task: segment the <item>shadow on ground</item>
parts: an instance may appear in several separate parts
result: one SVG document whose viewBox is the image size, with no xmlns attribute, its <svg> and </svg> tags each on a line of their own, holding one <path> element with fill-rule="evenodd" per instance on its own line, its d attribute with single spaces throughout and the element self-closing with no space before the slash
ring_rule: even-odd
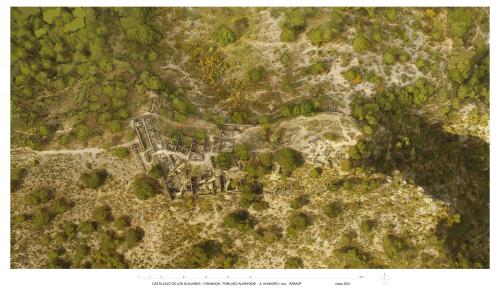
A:
<svg viewBox="0 0 500 291">
<path fill-rule="evenodd" d="M 366 148 L 371 150 L 359 163 L 388 175 L 397 170 L 407 179 L 422 187 L 432 197 L 449 203 L 451 212 L 457 214 L 455 222 L 441 221 L 436 227 L 436 234 L 444 243 L 449 255 L 455 261 L 451 267 L 460 268 L 489 268 L 489 144 L 478 137 L 467 135 L 456 135 L 445 131 L 440 123 L 429 123 L 423 118 L 414 114 L 407 114 L 403 119 L 392 116 L 387 117 L 384 123 L 385 127 L 381 126 L 376 134 L 377 138 L 368 142 Z"/>
</svg>

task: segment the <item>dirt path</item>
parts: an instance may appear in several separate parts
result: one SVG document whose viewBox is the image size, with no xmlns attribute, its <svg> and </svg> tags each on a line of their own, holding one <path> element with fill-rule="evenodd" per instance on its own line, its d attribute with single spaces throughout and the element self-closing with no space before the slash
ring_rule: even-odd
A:
<svg viewBox="0 0 500 291">
<path fill-rule="evenodd" d="M 87 154 L 91 154 L 94 156 L 100 153 L 106 152 L 106 149 L 95 147 L 75 149 L 46 150 L 39 151 L 24 147 L 19 148 L 15 148 L 11 149 L 11 154 L 16 155 L 50 155 L 69 154 L 74 155 Z M 124 143 L 111 147 L 111 149 L 122 147 L 128 147 L 137 142 L 135 139 L 134 140 Z"/>
</svg>

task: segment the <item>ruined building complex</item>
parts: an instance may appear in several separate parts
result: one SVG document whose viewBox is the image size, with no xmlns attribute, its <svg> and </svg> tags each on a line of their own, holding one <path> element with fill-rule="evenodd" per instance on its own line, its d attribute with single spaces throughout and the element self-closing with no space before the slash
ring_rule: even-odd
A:
<svg viewBox="0 0 500 291">
<path fill-rule="evenodd" d="M 230 182 L 239 176 L 239 172 L 224 171 L 214 168 L 211 158 L 221 152 L 232 152 L 234 147 L 234 136 L 249 126 L 232 124 L 221 125 L 220 136 L 211 136 L 201 139 L 191 136 L 176 137 L 162 136 L 154 126 L 155 111 L 158 103 L 154 99 L 150 111 L 130 121 L 139 142 L 132 145 L 132 149 L 141 165 L 144 173 L 148 173 L 153 167 L 160 167 L 163 173 L 160 179 L 161 184 L 165 191 L 167 197 L 170 201 L 181 195 L 189 195 L 193 197 L 200 195 L 215 194 L 219 192 L 228 192 L 237 191 L 237 186 Z"/>
</svg>

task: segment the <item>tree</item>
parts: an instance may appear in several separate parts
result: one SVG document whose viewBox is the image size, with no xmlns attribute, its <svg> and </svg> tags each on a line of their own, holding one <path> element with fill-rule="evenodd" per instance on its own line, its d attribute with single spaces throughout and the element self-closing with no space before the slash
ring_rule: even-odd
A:
<svg viewBox="0 0 500 291">
<path fill-rule="evenodd" d="M 281 167 L 282 171 L 285 176 L 289 176 L 293 171 L 304 163 L 303 157 L 302 157 L 301 153 L 291 148 L 287 147 L 279 151 L 276 157 L 276 160 Z"/>
<path fill-rule="evenodd" d="M 224 226 L 237 229 L 237 230 L 246 232 L 247 231 L 253 228 L 254 224 L 253 219 L 248 211 L 244 209 L 238 209 L 228 214 L 224 217 L 223 222 Z"/>
<path fill-rule="evenodd" d="M 287 233 L 292 236 L 294 236 L 306 230 L 306 229 L 311 223 L 310 218 L 303 212 L 297 212 L 293 214 L 292 214 L 289 219 L 289 224 L 287 228 Z"/>
<path fill-rule="evenodd" d="M 236 35 L 231 29 L 226 26 L 220 26 L 217 30 L 215 34 L 216 41 L 220 44 L 220 45 L 225 46 L 236 41 Z"/>
<path fill-rule="evenodd" d="M 303 262 L 302 258 L 298 257 L 289 257 L 285 262 L 284 268 L 287 269 L 299 269 L 304 268 Z"/>
<path fill-rule="evenodd" d="M 343 211 L 343 204 L 340 202 L 336 201 L 328 204 L 323 208 L 323 213 L 324 211 L 325 215 L 331 218 L 335 218 L 339 216 Z"/>
<path fill-rule="evenodd" d="M 89 172 L 82 173 L 80 176 L 80 182 L 86 187 L 92 189 L 97 189 L 102 186 L 105 182 L 107 178 L 108 174 L 106 170 L 102 169 L 96 169 L 98 170 L 93 170 Z"/>
<path fill-rule="evenodd" d="M 136 178 L 133 184 L 135 194 L 139 199 L 144 200 L 148 199 L 156 195 L 158 191 L 159 187 L 157 180 L 151 177 L 143 175 Z"/>
<path fill-rule="evenodd" d="M 106 224 L 113 220 L 112 211 L 110 207 L 106 205 L 104 206 L 99 207 L 93 210 L 93 217 L 96 222 L 100 224 Z"/>
</svg>

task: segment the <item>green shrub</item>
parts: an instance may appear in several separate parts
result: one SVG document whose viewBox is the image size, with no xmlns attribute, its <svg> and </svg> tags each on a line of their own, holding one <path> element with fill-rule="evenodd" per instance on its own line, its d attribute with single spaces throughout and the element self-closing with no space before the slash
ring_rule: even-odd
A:
<svg viewBox="0 0 500 291">
<path fill-rule="evenodd" d="M 205 267 L 216 257 L 222 255 L 222 247 L 220 242 L 216 240 L 204 240 L 204 241 L 194 244 L 191 249 L 187 254 L 186 260 L 184 264 L 188 268 L 201 268 Z"/>
<path fill-rule="evenodd" d="M 316 62 L 312 64 L 310 69 L 312 74 L 317 75 L 322 74 L 326 72 L 327 72 L 327 67 L 325 63 L 320 61 L 316 61 Z"/>
<path fill-rule="evenodd" d="M 304 268 L 303 262 L 302 258 L 298 257 L 289 257 L 285 262 L 284 268 L 287 269 L 299 269 Z"/>
<path fill-rule="evenodd" d="M 308 100 L 304 100 L 297 104 L 288 104 L 283 107 L 281 111 L 282 115 L 286 117 L 292 117 L 302 115 L 308 115 L 316 111 L 317 110 L 316 106 L 312 101 Z"/>
<path fill-rule="evenodd" d="M 11 192 L 13 192 L 19 189 L 22 183 L 23 179 L 27 172 L 24 168 L 18 167 L 11 169 Z"/>
<path fill-rule="evenodd" d="M 363 220 L 360 227 L 361 231 L 365 234 L 367 234 L 371 232 L 375 226 L 376 224 L 376 220 L 370 219 L 368 220 Z"/>
<path fill-rule="evenodd" d="M 129 226 L 130 226 L 130 218 L 127 216 L 121 216 L 115 220 L 115 227 L 119 230 L 123 230 Z"/>
<path fill-rule="evenodd" d="M 304 162 L 304 160 L 300 152 L 297 151 L 291 148 L 287 147 L 279 151 L 276 157 L 276 160 L 281 167 L 282 172 L 285 176 L 289 176 L 295 169 L 301 166 Z"/>
<path fill-rule="evenodd" d="M 262 239 L 264 241 L 268 244 L 270 244 L 279 240 L 283 237 L 283 229 L 277 225 L 271 225 L 271 226 L 263 228 L 264 227 L 259 227 L 259 228 L 255 230 L 255 234 L 258 239 Z"/>
<path fill-rule="evenodd" d="M 299 30 L 303 29 L 305 26 L 305 18 L 306 14 L 304 10 L 305 9 L 297 8 L 292 8 L 292 9 L 286 11 L 285 19 L 287 26 L 291 27 L 292 29 Z"/>
<path fill-rule="evenodd" d="M 91 134 L 91 132 L 90 128 L 86 125 L 79 125 L 74 129 L 74 133 L 77 139 L 81 141 L 87 141 Z"/>
<path fill-rule="evenodd" d="M 339 135 L 337 133 L 333 132 L 330 132 L 326 133 L 324 137 L 328 140 L 333 141 L 337 140 L 339 137 Z"/>
<path fill-rule="evenodd" d="M 30 205 L 38 205 L 44 203 L 46 203 L 53 198 L 53 193 L 51 189 L 44 187 L 35 190 L 29 193 L 26 198 L 26 202 Z"/>
<path fill-rule="evenodd" d="M 130 152 L 129 152 L 128 148 L 122 147 L 117 147 L 119 148 L 115 148 L 113 152 L 116 157 L 123 159 L 129 156 Z"/>
<path fill-rule="evenodd" d="M 67 198 L 62 197 L 55 200 L 52 204 L 50 209 L 52 210 L 50 211 L 56 215 L 61 214 L 67 211 L 73 207 L 74 206 L 74 202 L 66 199 Z"/>
<path fill-rule="evenodd" d="M 281 32 L 280 37 L 281 41 L 286 42 L 292 42 L 296 40 L 297 36 L 297 32 L 292 28 L 288 27 L 284 27 Z"/>
<path fill-rule="evenodd" d="M 97 230 L 97 225 L 95 222 L 89 221 L 84 222 L 80 223 L 79 228 L 80 231 L 85 234 L 89 234 Z"/>
<path fill-rule="evenodd" d="M 135 227 L 137 228 L 131 228 L 126 230 L 123 235 L 123 239 L 126 245 L 126 246 L 130 248 L 135 246 L 141 241 L 144 236 L 144 231 L 139 227 Z"/>
<path fill-rule="evenodd" d="M 274 162 L 273 154 L 269 152 L 265 153 L 263 153 L 258 156 L 258 159 L 261 164 L 265 167 L 271 168 Z"/>
<path fill-rule="evenodd" d="M 400 258 L 402 252 L 408 249 L 409 247 L 407 243 L 401 238 L 397 236 L 393 235 L 389 235 L 384 238 L 382 243 L 384 250 L 386 254 L 389 258 L 396 259 Z"/>
<path fill-rule="evenodd" d="M 367 51 L 369 48 L 370 50 L 370 44 L 367 38 L 362 34 L 357 34 L 354 39 L 352 44 L 353 48 L 356 52 L 361 53 Z"/>
<path fill-rule="evenodd" d="M 258 200 L 258 195 L 256 194 L 257 193 L 244 191 L 241 195 L 240 198 L 240 204 L 239 202 L 240 207 L 245 208 L 247 208 L 251 206 L 254 202 Z"/>
<path fill-rule="evenodd" d="M 39 229 L 50 223 L 52 217 L 49 211 L 45 208 L 39 208 L 34 211 L 32 216 L 32 220 L 31 220 L 34 227 Z"/>
<path fill-rule="evenodd" d="M 325 214 L 327 216 L 331 218 L 335 218 L 339 216 L 343 211 L 343 204 L 340 202 L 335 201 L 328 204 L 324 207 L 323 211 Z"/>
<path fill-rule="evenodd" d="M 473 23 L 473 12 L 471 8 L 463 7 L 458 7 L 456 8 L 451 8 L 448 10 L 447 19 L 451 35 L 457 38 L 463 39 Z"/>
<path fill-rule="evenodd" d="M 83 185 L 88 188 L 93 189 L 97 189 L 102 186 L 105 182 L 107 178 L 108 174 L 106 170 L 102 169 L 98 169 L 83 173 L 80 176 L 80 180 Z"/>
<path fill-rule="evenodd" d="M 387 51 L 383 56 L 383 62 L 387 65 L 393 65 L 395 62 L 395 56 L 389 51 Z"/>
<path fill-rule="evenodd" d="M 348 159 L 344 159 L 340 161 L 340 169 L 345 172 L 347 172 L 351 170 L 352 169 L 352 165 L 350 160 Z"/>
<path fill-rule="evenodd" d="M 311 223 L 310 219 L 305 213 L 301 212 L 298 212 L 289 217 L 289 224 L 287 228 L 287 233 L 292 236 L 296 235 L 306 230 L 306 229 Z"/>
<path fill-rule="evenodd" d="M 134 190 L 134 192 L 139 199 L 144 200 L 148 199 L 156 195 L 159 189 L 159 186 L 157 180 L 151 177 L 142 175 L 136 178 L 133 184 Z"/>
<path fill-rule="evenodd" d="M 241 231 L 245 231 L 245 232 L 253 228 L 254 224 L 253 219 L 248 211 L 244 209 L 240 209 L 234 211 L 230 213 L 225 216 L 223 222 L 224 226 L 237 229 L 237 230 Z"/>
<path fill-rule="evenodd" d="M 265 72 L 263 67 L 262 66 L 258 66 L 251 69 L 247 72 L 248 78 L 250 81 L 255 83 L 260 81 L 263 79 L 264 75 Z"/>
<path fill-rule="evenodd" d="M 448 74 L 451 80 L 455 81 L 456 83 L 461 84 L 469 77 L 471 69 L 473 65 L 472 58 L 473 60 L 473 53 L 468 51 L 463 51 L 454 54 L 449 57 L 447 68 Z"/>
<path fill-rule="evenodd" d="M 234 152 L 234 157 L 241 161 L 246 161 L 250 159 L 250 151 L 249 147 L 245 144 L 236 144 L 234 147 L 233 154 Z"/>
<path fill-rule="evenodd" d="M 291 208 L 296 210 L 299 209 L 304 206 L 308 204 L 309 204 L 309 200 L 307 196 L 303 194 L 298 196 L 294 199 L 292 201 L 290 207 L 291 205 Z"/>
<path fill-rule="evenodd" d="M 94 209 L 93 213 L 93 217 L 96 222 L 103 225 L 108 223 L 113 220 L 112 211 L 110 207 L 105 205 L 106 206 L 97 207 L 99 208 Z"/>
<path fill-rule="evenodd" d="M 219 153 L 219 154 L 215 159 L 215 164 L 218 168 L 227 170 L 227 169 L 231 168 L 231 167 L 233 164 L 234 157 L 232 153 L 226 152 L 222 152 L 224 153 Z"/>
<path fill-rule="evenodd" d="M 65 224 L 63 229 L 65 234 L 69 239 L 74 239 L 77 234 L 77 225 L 76 225 L 72 223 L 69 223 Z"/>
<path fill-rule="evenodd" d="M 24 214 L 20 214 L 16 215 L 12 218 L 12 222 L 15 224 L 21 224 L 27 220 L 29 219 L 28 215 L 23 213 Z"/>
<path fill-rule="evenodd" d="M 263 211 L 269 208 L 269 204 L 268 202 L 263 200 L 258 200 L 260 201 L 257 201 L 252 204 L 252 208 L 257 211 Z"/>
<path fill-rule="evenodd" d="M 220 45 L 225 46 L 236 41 L 236 35 L 231 29 L 226 26 L 220 26 L 217 30 L 215 34 L 216 41 L 220 44 Z"/>
<path fill-rule="evenodd" d="M 341 189 L 343 181 L 341 180 L 335 180 L 328 183 L 327 186 L 328 191 L 335 192 Z"/>
<path fill-rule="evenodd" d="M 315 178 L 319 178 L 321 175 L 323 171 L 322 172 L 322 168 L 318 167 L 316 167 L 312 169 L 310 173 L 310 177 Z"/>
<path fill-rule="evenodd" d="M 308 37 L 312 44 L 317 46 L 325 44 L 331 41 L 333 37 L 332 31 L 327 27 L 323 26 L 319 26 L 310 30 L 308 34 Z"/>
<path fill-rule="evenodd" d="M 148 174 L 152 177 L 156 179 L 160 179 L 163 175 L 164 177 L 164 173 L 163 169 L 160 164 L 156 164 L 158 165 L 153 166 Z"/>
</svg>

